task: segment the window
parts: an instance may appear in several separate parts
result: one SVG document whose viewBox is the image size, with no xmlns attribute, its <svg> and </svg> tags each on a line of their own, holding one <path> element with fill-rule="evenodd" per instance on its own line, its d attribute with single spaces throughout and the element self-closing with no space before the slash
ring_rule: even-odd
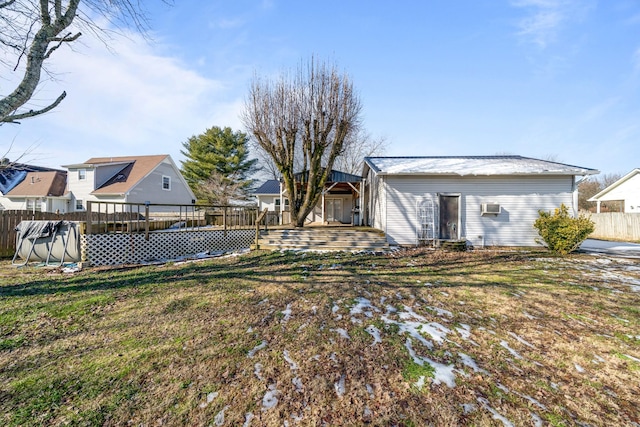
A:
<svg viewBox="0 0 640 427">
<path fill-rule="evenodd" d="M 171 190 L 171 177 L 169 176 L 162 176 L 162 189 L 165 190 Z"/>
<path fill-rule="evenodd" d="M 76 208 L 75 206 L 76 211 L 80 211 L 84 210 L 83 204 L 83 200 L 79 199 L 76 199 Z"/>
<path fill-rule="evenodd" d="M 26 209 L 29 211 L 33 211 L 35 208 L 35 200 L 33 199 L 26 199 Z"/>
<path fill-rule="evenodd" d="M 78 172 L 78 180 L 85 180 L 86 178 L 86 169 L 79 169 Z"/>
</svg>

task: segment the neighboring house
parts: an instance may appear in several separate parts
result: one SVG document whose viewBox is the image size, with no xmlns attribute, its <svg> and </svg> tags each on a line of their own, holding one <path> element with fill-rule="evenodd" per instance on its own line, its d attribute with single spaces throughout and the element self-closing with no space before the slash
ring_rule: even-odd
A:
<svg viewBox="0 0 640 427">
<path fill-rule="evenodd" d="M 475 246 L 535 246 L 538 233 L 533 224 L 538 217 L 538 210 L 551 211 L 563 204 L 567 205 L 573 213 L 577 213 L 577 192 L 576 177 L 597 174 L 597 170 L 518 156 L 475 156 L 447 157 L 371 157 L 365 159 L 364 224 L 383 230 L 391 244 L 410 245 L 446 240 L 464 240 Z"/>
<path fill-rule="evenodd" d="M 600 214 L 601 202 L 616 201 L 623 201 L 623 213 L 640 213 L 640 169 L 636 168 L 623 177 L 618 180 L 595 195 L 587 200 L 598 203 L 596 212 Z"/>
<path fill-rule="evenodd" d="M 280 212 L 280 208 L 282 200 L 281 197 L 280 181 L 273 179 L 266 181 L 252 193 L 256 198 L 259 212 L 265 209 L 271 212 Z M 288 207 L 288 199 L 284 199 L 285 209 Z"/>
<path fill-rule="evenodd" d="M 63 213 L 68 211 L 68 199 L 65 194 L 66 171 L 20 163 L 13 163 L 3 158 L 0 167 L 0 210 L 27 210 L 49 212 L 59 211 Z"/>
<path fill-rule="evenodd" d="M 2 203 L 7 210 L 21 210 L 64 213 L 68 212 L 69 206 L 69 197 L 66 193 L 66 172 L 62 171 L 48 171 L 44 172 L 28 172 L 23 180 L 4 195 L 4 199 Z"/>
<path fill-rule="evenodd" d="M 186 204 L 195 204 L 195 196 L 182 176 L 179 170 L 169 155 L 148 155 L 142 156 L 91 158 L 83 163 L 63 166 L 68 169 L 68 190 L 71 194 L 74 211 L 87 210 L 87 201 L 121 203 Z"/>
<path fill-rule="evenodd" d="M 321 197 L 314 209 L 306 218 L 306 223 L 329 224 L 344 224 L 359 223 L 359 217 L 357 213 L 361 204 L 361 189 L 362 177 L 360 176 L 332 170 L 323 190 Z M 257 197 L 259 210 L 267 209 L 279 213 L 283 205 L 285 213 L 281 216 L 281 223 L 289 223 L 288 211 L 289 201 L 285 189 L 278 180 L 269 180 L 264 183 L 253 193 Z M 299 186 L 304 180 L 304 176 L 301 172 L 294 176 Z"/>
</svg>

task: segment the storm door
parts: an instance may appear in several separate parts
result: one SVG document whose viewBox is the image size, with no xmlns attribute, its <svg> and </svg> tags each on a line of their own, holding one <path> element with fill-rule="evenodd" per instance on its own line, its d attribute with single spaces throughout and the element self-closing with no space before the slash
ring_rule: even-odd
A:
<svg viewBox="0 0 640 427">
<path fill-rule="evenodd" d="M 332 222 L 342 222 L 342 214 L 343 200 L 340 198 L 326 198 L 326 211 L 327 221 Z"/>
<path fill-rule="evenodd" d="M 440 206 L 439 213 L 439 237 L 443 240 L 459 240 L 460 236 L 459 229 L 459 207 L 460 195 L 441 195 L 439 197 Z"/>
</svg>

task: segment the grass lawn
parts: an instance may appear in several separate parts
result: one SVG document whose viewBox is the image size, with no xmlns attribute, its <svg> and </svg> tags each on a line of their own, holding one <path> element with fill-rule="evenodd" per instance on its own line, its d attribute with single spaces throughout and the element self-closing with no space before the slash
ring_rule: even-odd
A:
<svg viewBox="0 0 640 427">
<path fill-rule="evenodd" d="M 583 255 L 555 258 L 544 252 L 479 251 L 460 253 L 424 250 L 397 251 L 388 255 L 254 252 L 240 256 L 180 264 L 114 269 L 88 269 L 71 275 L 32 267 L 17 269 L 5 261 L 0 266 L 0 425 L 224 425 L 234 426 L 395 425 L 399 426 L 450 425 L 590 425 L 601 426 L 640 424 L 640 262 Z"/>
</svg>

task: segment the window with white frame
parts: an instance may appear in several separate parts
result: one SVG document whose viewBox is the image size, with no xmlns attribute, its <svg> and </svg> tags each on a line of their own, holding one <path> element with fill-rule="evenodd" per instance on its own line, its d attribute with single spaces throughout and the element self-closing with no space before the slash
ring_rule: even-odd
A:
<svg viewBox="0 0 640 427">
<path fill-rule="evenodd" d="M 169 176 L 162 176 L 162 189 L 165 190 L 171 190 L 171 177 Z"/>
<path fill-rule="evenodd" d="M 78 180 L 85 180 L 86 178 L 86 169 L 79 169 L 78 172 Z"/>
<path fill-rule="evenodd" d="M 76 199 L 76 205 L 75 209 L 76 211 L 80 211 L 84 210 L 83 201 L 82 199 Z"/>
<path fill-rule="evenodd" d="M 35 207 L 35 200 L 33 199 L 26 199 L 26 209 L 30 211 L 33 211 Z"/>
</svg>

